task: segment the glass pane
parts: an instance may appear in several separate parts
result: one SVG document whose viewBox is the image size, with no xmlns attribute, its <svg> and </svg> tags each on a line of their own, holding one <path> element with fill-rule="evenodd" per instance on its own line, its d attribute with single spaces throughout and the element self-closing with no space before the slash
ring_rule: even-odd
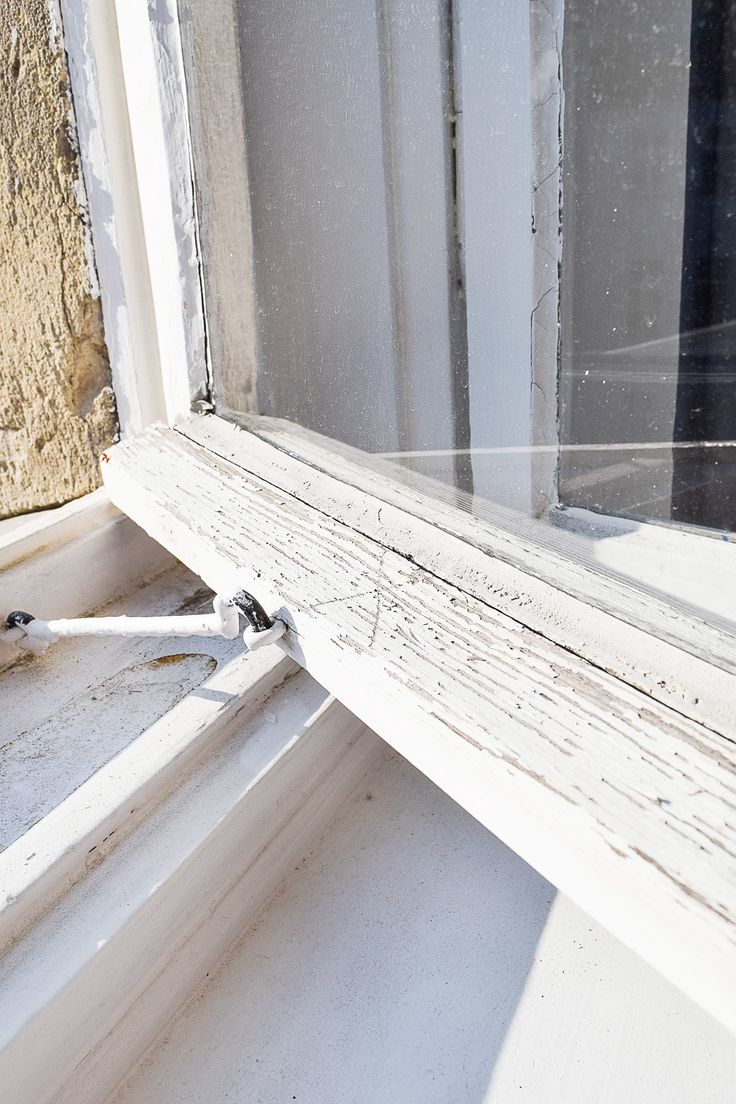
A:
<svg viewBox="0 0 736 1104">
<path fill-rule="evenodd" d="M 238 29 L 242 61 L 242 90 L 246 123 L 258 331 L 258 412 L 291 419 L 369 452 L 404 452 L 413 448 L 454 450 L 458 443 L 454 367 L 463 372 L 462 311 L 455 311 L 451 102 L 449 17 L 443 0 L 419 6 L 326 0 L 318 5 L 282 0 L 256 0 L 238 5 Z M 237 386 L 223 398 L 238 410 Z"/>
<path fill-rule="evenodd" d="M 614 5 L 567 0 L 565 16 L 564 214 L 563 230 L 560 500 L 609 513 L 679 521 L 733 530 L 736 519 L 736 157 L 736 5 L 730 0 L 630 0 Z"/>
</svg>

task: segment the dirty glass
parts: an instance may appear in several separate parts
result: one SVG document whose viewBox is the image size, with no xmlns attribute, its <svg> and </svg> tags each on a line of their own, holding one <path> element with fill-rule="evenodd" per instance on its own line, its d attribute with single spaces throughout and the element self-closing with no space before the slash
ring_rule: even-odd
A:
<svg viewBox="0 0 736 1104">
<path fill-rule="evenodd" d="M 736 515 L 736 0 L 570 0 L 546 3 L 371 0 L 251 0 L 235 4 L 234 22 L 248 209 L 249 291 L 231 278 L 237 233 L 225 234 L 227 261 L 218 285 L 218 256 L 207 248 L 213 216 L 207 195 L 233 178 L 236 159 L 199 174 L 216 411 L 234 419 L 254 413 L 287 419 L 395 464 L 398 475 L 479 514 L 489 503 L 558 525 L 572 506 L 614 517 L 649 520 L 731 538 Z M 252 312 L 252 349 L 218 340 L 216 311 L 230 318 Z"/>
<path fill-rule="evenodd" d="M 736 7 L 732 0 L 629 0 L 615 5 L 577 1 L 566 4 L 564 61 L 564 136 L 562 309 L 559 500 L 605 512 L 733 530 L 736 526 Z"/>
</svg>

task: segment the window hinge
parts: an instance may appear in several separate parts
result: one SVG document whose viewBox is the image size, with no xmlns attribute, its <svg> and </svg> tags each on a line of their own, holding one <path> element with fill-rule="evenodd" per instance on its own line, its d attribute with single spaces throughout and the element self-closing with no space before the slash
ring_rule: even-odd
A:
<svg viewBox="0 0 736 1104">
<path fill-rule="evenodd" d="M 112 617 L 42 620 L 22 611 L 13 611 L 6 617 L 4 639 L 33 654 L 42 654 L 53 643 L 64 637 L 81 636 L 218 636 L 233 640 L 240 634 L 240 615 L 246 619 L 247 625 L 243 633 L 243 640 L 248 650 L 255 650 L 275 642 L 283 635 L 287 627 L 284 621 L 268 615 L 258 601 L 244 589 L 229 597 L 219 594 L 213 599 L 213 613 L 200 615 L 134 617 L 122 616 Z"/>
</svg>

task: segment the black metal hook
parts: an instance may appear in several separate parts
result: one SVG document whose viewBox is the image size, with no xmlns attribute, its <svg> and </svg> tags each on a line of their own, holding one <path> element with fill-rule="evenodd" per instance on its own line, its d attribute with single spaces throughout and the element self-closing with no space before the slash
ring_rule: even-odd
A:
<svg viewBox="0 0 736 1104">
<path fill-rule="evenodd" d="M 18 610 L 10 612 L 5 621 L 5 629 L 7 630 L 24 625 L 26 625 L 35 620 L 34 616 L 27 613 L 28 612 Z"/>
<path fill-rule="evenodd" d="M 245 590 L 240 590 L 232 597 L 231 601 L 244 615 L 252 629 L 256 632 L 261 632 L 271 628 L 274 624 L 274 620 L 269 616 L 255 597 Z"/>
</svg>

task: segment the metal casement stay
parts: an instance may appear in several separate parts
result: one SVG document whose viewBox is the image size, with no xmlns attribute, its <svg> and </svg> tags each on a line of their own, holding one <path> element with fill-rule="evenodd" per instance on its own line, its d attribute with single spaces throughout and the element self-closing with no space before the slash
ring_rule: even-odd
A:
<svg viewBox="0 0 736 1104">
<path fill-rule="evenodd" d="M 282 637 L 287 627 L 284 621 L 274 616 L 269 616 L 255 597 L 245 590 L 240 590 L 229 596 L 218 594 L 213 598 L 213 613 L 198 615 L 129 617 L 129 616 L 68 618 L 44 620 L 20 610 L 13 611 L 6 617 L 3 638 L 24 650 L 40 656 L 50 645 L 65 637 L 92 636 L 139 636 L 143 637 L 188 636 L 219 636 L 232 641 L 239 635 L 241 614 L 248 623 L 242 634 L 247 650 L 253 651 L 273 643 Z"/>
</svg>

